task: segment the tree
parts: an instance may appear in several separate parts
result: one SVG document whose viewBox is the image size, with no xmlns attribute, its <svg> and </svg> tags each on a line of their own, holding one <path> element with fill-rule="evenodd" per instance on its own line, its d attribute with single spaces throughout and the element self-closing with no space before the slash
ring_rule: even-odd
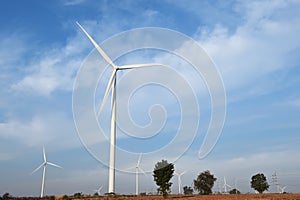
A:
<svg viewBox="0 0 300 200">
<path fill-rule="evenodd" d="M 237 189 L 235 188 L 231 190 L 230 189 L 229 194 L 240 194 L 240 191 Z"/>
<path fill-rule="evenodd" d="M 214 185 L 214 183 L 217 179 L 213 176 L 215 175 L 211 174 L 209 170 L 207 170 L 199 174 L 196 180 L 194 180 L 194 189 L 199 191 L 199 194 L 207 195 L 212 193 L 212 188 Z"/>
<path fill-rule="evenodd" d="M 3 200 L 8 200 L 12 198 L 10 194 L 8 193 L 4 193 L 2 197 Z"/>
<path fill-rule="evenodd" d="M 264 174 L 260 173 L 257 174 L 252 176 L 251 181 L 251 186 L 252 188 L 260 193 L 262 193 L 266 190 L 268 190 L 269 186 L 269 185 L 266 178 Z"/>
<path fill-rule="evenodd" d="M 193 190 L 192 187 L 188 186 L 184 186 L 183 188 L 184 192 L 184 194 L 193 194 Z"/>
<path fill-rule="evenodd" d="M 77 192 L 76 194 L 75 192 L 73 196 L 76 198 L 81 198 L 83 196 L 81 192 Z"/>
<path fill-rule="evenodd" d="M 165 160 L 160 161 L 162 162 L 157 162 L 156 164 L 153 172 L 154 180 L 158 186 L 159 186 L 157 190 L 159 194 L 161 194 L 165 197 L 171 192 L 171 188 L 172 182 L 171 184 L 170 180 L 173 176 L 174 170 L 174 165 L 171 163 L 169 163 Z"/>
<path fill-rule="evenodd" d="M 93 196 L 99 196 L 98 192 L 95 192 Z"/>
</svg>

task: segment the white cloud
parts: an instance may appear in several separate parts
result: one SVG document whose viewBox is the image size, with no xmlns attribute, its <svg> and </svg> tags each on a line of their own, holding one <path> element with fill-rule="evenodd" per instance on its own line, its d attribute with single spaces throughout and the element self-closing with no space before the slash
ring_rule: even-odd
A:
<svg viewBox="0 0 300 200">
<path fill-rule="evenodd" d="M 1 56 L 0 62 L 1 70 L 6 69 L 11 67 L 11 64 L 14 64 L 22 54 L 24 54 L 26 50 L 24 42 L 21 37 L 18 37 L 15 35 L 14 34 L 7 36 L 1 34 L 0 37 L 1 37 L 0 46 L 0 58 Z"/>
<path fill-rule="evenodd" d="M 23 121 L 10 119 L 8 122 L 0 123 L 0 138 L 12 139 L 18 142 L 27 146 L 37 146 L 39 147 L 47 144 L 51 144 L 57 148 L 73 147 L 80 145 L 76 134 L 74 129 L 73 120 L 61 113 L 54 113 L 50 114 L 46 114 L 38 115 L 34 116 L 31 120 L 27 121 Z"/>
<path fill-rule="evenodd" d="M 63 0 L 64 5 L 67 6 L 72 6 L 81 4 L 85 2 L 85 0 Z"/>
<path fill-rule="evenodd" d="M 19 81 L 11 86 L 12 90 L 23 93 L 27 93 L 37 95 L 43 95 L 47 96 L 58 89 L 62 90 L 71 91 L 73 86 L 73 82 L 76 72 L 80 65 L 83 59 L 83 56 L 79 54 L 85 50 L 85 46 L 81 42 L 75 43 L 76 37 L 71 40 L 69 40 L 67 45 L 62 48 L 52 49 L 43 53 L 38 59 L 32 60 L 30 61 L 30 65 L 27 69 L 27 74 Z"/>
<path fill-rule="evenodd" d="M 268 79 L 269 74 L 275 72 L 279 69 L 285 69 L 291 65 L 290 60 L 290 53 L 300 47 L 300 40 L 298 36 L 300 31 L 299 14 L 294 12 L 290 13 L 287 11 L 298 5 L 294 2 L 278 1 L 252 1 L 250 2 L 242 2 L 237 6 L 237 10 L 245 20 L 241 25 L 237 27 L 233 33 L 228 28 L 221 25 L 216 25 L 214 29 L 210 30 L 199 28 L 200 34 L 196 35 L 201 45 L 203 46 L 219 68 L 223 77 L 227 90 L 238 89 L 254 83 L 261 77 Z"/>
<path fill-rule="evenodd" d="M 15 157 L 13 155 L 6 153 L 0 153 L 0 161 L 7 161 L 12 159 Z"/>
</svg>

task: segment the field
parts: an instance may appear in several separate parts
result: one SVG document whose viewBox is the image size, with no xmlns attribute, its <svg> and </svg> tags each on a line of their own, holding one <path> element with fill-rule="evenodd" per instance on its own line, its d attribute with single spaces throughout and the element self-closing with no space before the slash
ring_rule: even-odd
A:
<svg viewBox="0 0 300 200">
<path fill-rule="evenodd" d="M 165 199 L 170 200 L 300 200 L 300 194 L 240 194 L 236 195 L 222 194 L 215 194 L 213 195 L 170 195 Z M 80 198 L 70 197 L 65 196 L 61 195 L 56 197 L 52 196 L 40 198 L 38 197 L 13 197 L 9 198 L 10 200 L 14 199 L 19 200 L 164 200 L 163 196 L 151 195 L 143 196 L 127 195 L 105 196 L 81 196 Z"/>
<path fill-rule="evenodd" d="M 167 199 L 182 200 L 231 200 L 229 199 L 236 200 L 300 200 L 300 194 L 248 194 L 230 195 L 226 195 L 221 195 L 172 195 L 168 196 Z M 156 196 L 152 195 L 154 196 L 127 196 L 101 197 L 94 197 L 82 198 L 80 199 L 101 200 L 161 200 L 165 199 L 161 196 Z"/>
</svg>

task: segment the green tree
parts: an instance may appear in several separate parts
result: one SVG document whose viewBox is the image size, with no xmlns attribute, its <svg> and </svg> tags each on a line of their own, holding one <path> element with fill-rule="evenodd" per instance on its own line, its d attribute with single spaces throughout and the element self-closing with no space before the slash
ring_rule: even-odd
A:
<svg viewBox="0 0 300 200">
<path fill-rule="evenodd" d="M 235 188 L 231 190 L 230 189 L 229 194 L 240 194 L 240 191 L 237 189 Z"/>
<path fill-rule="evenodd" d="M 81 192 L 77 192 L 76 194 L 75 192 L 73 196 L 76 198 L 81 198 L 83 196 Z"/>
<path fill-rule="evenodd" d="M 12 198 L 10 194 L 8 193 L 4 193 L 2 197 L 3 200 L 8 200 Z"/>
<path fill-rule="evenodd" d="M 98 192 L 95 192 L 93 196 L 99 196 Z"/>
<path fill-rule="evenodd" d="M 184 186 L 183 188 L 184 192 L 184 194 L 193 194 L 193 190 L 192 187 L 188 186 Z"/>
<path fill-rule="evenodd" d="M 251 181 L 251 186 L 252 188 L 260 193 L 262 193 L 266 190 L 268 190 L 269 186 L 269 185 L 266 178 L 264 174 L 260 173 L 257 174 L 252 176 Z"/>
<path fill-rule="evenodd" d="M 161 194 L 165 197 L 171 192 L 171 188 L 172 182 L 171 184 L 170 180 L 173 176 L 174 170 L 174 165 L 171 163 L 169 163 L 165 160 L 160 161 L 162 162 L 157 162 L 156 164 L 153 172 L 154 180 L 158 186 L 159 186 L 157 190 L 159 194 Z"/>
<path fill-rule="evenodd" d="M 215 175 L 211 174 L 209 170 L 207 170 L 199 174 L 196 180 L 194 180 L 194 189 L 199 191 L 199 194 L 207 195 L 212 193 L 212 188 L 214 185 L 214 183 L 217 179 L 213 176 Z"/>
</svg>

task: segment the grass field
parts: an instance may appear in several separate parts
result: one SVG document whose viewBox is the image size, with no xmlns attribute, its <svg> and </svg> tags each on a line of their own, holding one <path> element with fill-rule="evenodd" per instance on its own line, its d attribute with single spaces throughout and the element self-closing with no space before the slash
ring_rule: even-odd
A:
<svg viewBox="0 0 300 200">
<path fill-rule="evenodd" d="M 191 200 L 231 200 L 229 199 L 238 200 L 300 200 L 300 194 L 251 194 L 227 195 L 221 194 L 223 195 L 169 195 L 166 199 Z M 160 200 L 164 199 L 162 196 L 158 196 L 152 195 L 150 196 L 115 196 L 109 197 L 105 196 L 93 197 L 89 197 L 81 198 L 81 199 L 102 200 Z"/>
</svg>

